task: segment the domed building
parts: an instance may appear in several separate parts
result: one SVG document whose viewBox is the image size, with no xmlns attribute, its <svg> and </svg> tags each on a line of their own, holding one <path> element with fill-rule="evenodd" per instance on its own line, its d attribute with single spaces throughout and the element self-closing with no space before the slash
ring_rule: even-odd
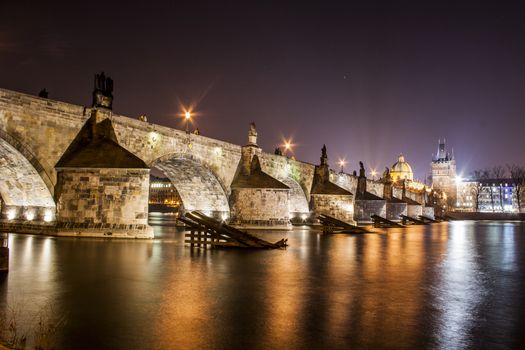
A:
<svg viewBox="0 0 525 350">
<path fill-rule="evenodd" d="M 399 157 L 398 161 L 391 167 L 390 173 L 393 181 L 403 180 L 405 179 L 413 181 L 413 172 L 411 166 L 405 160 L 404 156 L 401 154 Z"/>
</svg>

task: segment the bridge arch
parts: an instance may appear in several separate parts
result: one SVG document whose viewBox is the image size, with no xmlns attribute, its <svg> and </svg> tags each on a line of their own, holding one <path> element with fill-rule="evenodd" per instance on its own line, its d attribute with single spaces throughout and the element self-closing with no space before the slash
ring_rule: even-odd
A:
<svg viewBox="0 0 525 350">
<path fill-rule="evenodd" d="M 44 182 L 50 193 L 54 193 L 54 183 L 50 175 L 46 171 L 44 166 L 38 159 L 36 155 L 32 152 L 21 142 L 16 138 L 7 133 L 3 130 L 0 129 L 0 139 L 7 143 L 22 155 L 33 167 L 42 179 Z"/>
<path fill-rule="evenodd" d="M 21 152 L 2 137 L 0 137 L 0 195 L 2 199 L 2 216 L 8 219 L 35 220 L 52 221 L 54 218 L 56 206 L 52 195 L 45 180 L 37 170 L 31 161 L 24 156 Z"/>
<path fill-rule="evenodd" d="M 288 177 L 279 180 L 287 185 L 290 189 L 289 207 L 290 217 L 293 218 L 296 216 L 301 216 L 309 213 L 309 205 L 304 191 L 300 184 L 296 181 L 290 177 Z"/>
<path fill-rule="evenodd" d="M 160 157 L 151 163 L 150 167 L 155 168 L 163 172 L 171 181 L 175 187 L 182 201 L 183 206 L 186 211 L 198 210 L 210 215 L 223 218 L 229 215 L 230 211 L 227 195 L 226 186 L 220 182 L 218 178 L 212 170 L 199 158 L 191 154 L 174 153 Z"/>
</svg>

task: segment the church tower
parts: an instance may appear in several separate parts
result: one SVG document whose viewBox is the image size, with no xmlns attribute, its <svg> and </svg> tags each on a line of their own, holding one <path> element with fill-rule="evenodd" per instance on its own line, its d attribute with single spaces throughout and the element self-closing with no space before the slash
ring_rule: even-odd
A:
<svg viewBox="0 0 525 350">
<path fill-rule="evenodd" d="M 447 204 L 450 209 L 456 205 L 457 194 L 456 175 L 456 163 L 453 152 L 449 153 L 446 149 L 446 143 L 444 138 L 443 142 L 438 139 L 438 147 L 436 155 L 432 159 L 431 165 L 432 183 L 432 189 L 442 191 L 447 194 Z"/>
</svg>

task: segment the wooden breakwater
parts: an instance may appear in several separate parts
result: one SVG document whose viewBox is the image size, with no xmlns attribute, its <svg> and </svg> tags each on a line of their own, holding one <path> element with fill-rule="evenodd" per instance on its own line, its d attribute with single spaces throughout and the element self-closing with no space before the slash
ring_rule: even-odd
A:
<svg viewBox="0 0 525 350">
<path fill-rule="evenodd" d="M 230 226 L 223 222 L 207 216 L 202 213 L 197 211 L 193 211 L 178 219 L 188 227 L 189 233 L 184 234 L 186 238 L 185 243 L 189 243 L 192 248 L 196 247 L 200 248 L 217 247 L 269 249 L 282 249 L 287 247 L 287 239 L 282 239 L 274 243 L 269 242 L 243 231 Z"/>
</svg>

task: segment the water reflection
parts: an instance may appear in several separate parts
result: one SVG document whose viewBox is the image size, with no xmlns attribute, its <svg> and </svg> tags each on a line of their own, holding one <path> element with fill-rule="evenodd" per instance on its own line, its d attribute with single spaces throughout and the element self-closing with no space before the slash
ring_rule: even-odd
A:
<svg viewBox="0 0 525 350">
<path fill-rule="evenodd" d="M 8 302 L 26 300 L 24 322 L 30 324 L 32 315 L 51 302 L 55 305 L 53 318 L 68 317 L 68 323 L 60 330 L 59 349 L 117 349 L 288 348 L 477 348 L 487 344 L 505 348 L 517 347 L 522 338 L 520 331 L 525 324 L 525 303 L 523 291 L 525 286 L 525 227 L 521 224 L 456 222 L 389 230 L 383 234 L 357 235 L 325 235 L 302 228 L 291 232 L 274 232 L 265 234 L 272 241 L 287 235 L 290 245 L 289 249 L 276 251 L 192 250 L 183 244 L 184 234 L 171 226 L 155 226 L 156 240 L 150 241 L 85 240 L 16 235 L 10 235 L 11 270 L 7 278 L 0 281 L 0 308 L 4 310 Z"/>
</svg>

